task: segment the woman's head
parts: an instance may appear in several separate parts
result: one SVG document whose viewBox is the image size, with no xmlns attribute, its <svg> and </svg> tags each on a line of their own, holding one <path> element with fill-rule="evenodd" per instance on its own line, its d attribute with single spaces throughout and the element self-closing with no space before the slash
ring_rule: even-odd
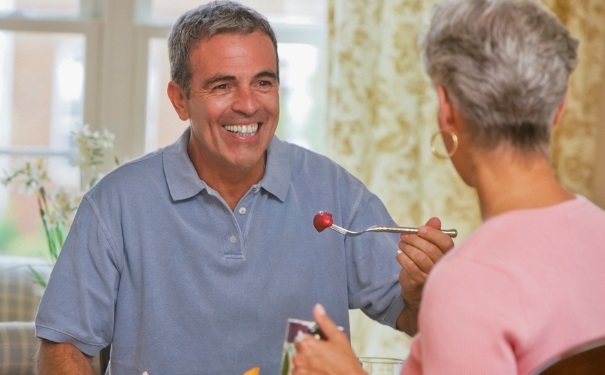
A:
<svg viewBox="0 0 605 375">
<path fill-rule="evenodd" d="M 236 2 L 219 0 L 200 6 L 185 13 L 174 24 L 168 38 L 169 56 L 172 81 L 176 82 L 188 96 L 191 76 L 191 70 L 189 64 L 190 52 L 200 40 L 207 39 L 215 35 L 228 33 L 245 34 L 250 34 L 255 31 L 259 31 L 269 36 L 274 46 L 277 58 L 277 41 L 273 30 L 268 21 L 263 15 L 252 9 Z M 276 67 L 279 75 L 279 68 Z"/>
<path fill-rule="evenodd" d="M 426 71 L 434 84 L 443 86 L 452 103 L 464 119 L 475 146 L 491 148 L 502 142 L 507 142 L 516 148 L 524 150 L 547 150 L 552 122 L 559 106 L 567 91 L 569 77 L 577 63 L 577 42 L 556 17 L 536 1 L 524 0 L 452 0 L 436 6 L 429 29 L 423 36 L 421 43 Z"/>
</svg>

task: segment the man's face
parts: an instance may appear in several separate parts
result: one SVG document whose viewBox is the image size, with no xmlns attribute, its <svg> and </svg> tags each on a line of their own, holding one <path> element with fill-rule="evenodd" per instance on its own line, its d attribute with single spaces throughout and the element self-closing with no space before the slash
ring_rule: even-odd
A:
<svg viewBox="0 0 605 375">
<path fill-rule="evenodd" d="M 182 120 L 189 119 L 191 126 L 191 138 L 188 152 L 196 154 L 192 159 L 205 164 L 210 163 L 219 167 L 238 170 L 252 168 L 264 161 L 263 157 L 277 127 L 279 114 L 279 93 L 276 55 L 271 39 L 260 31 L 249 34 L 219 34 L 199 42 L 191 52 L 189 61 L 192 74 L 189 98 L 182 97 L 182 109 L 177 111 Z"/>
</svg>

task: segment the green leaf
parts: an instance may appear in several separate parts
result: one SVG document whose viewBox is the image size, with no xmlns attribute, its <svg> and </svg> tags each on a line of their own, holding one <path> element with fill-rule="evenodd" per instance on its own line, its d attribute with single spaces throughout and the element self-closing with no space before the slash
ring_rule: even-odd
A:
<svg viewBox="0 0 605 375">
<path fill-rule="evenodd" d="M 47 282 L 45 278 L 37 271 L 30 265 L 28 265 L 28 267 L 31 273 L 34 280 L 34 282 L 38 284 L 44 288 L 46 288 L 47 284 Z"/>
<path fill-rule="evenodd" d="M 282 370 L 281 375 L 289 375 L 289 371 L 290 363 L 289 355 L 287 350 L 284 350 L 284 355 L 282 363 Z"/>
</svg>

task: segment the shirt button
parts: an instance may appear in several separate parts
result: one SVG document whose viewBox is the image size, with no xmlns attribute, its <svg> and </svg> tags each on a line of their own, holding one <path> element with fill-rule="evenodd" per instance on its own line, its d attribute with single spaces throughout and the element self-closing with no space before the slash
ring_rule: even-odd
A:
<svg viewBox="0 0 605 375">
<path fill-rule="evenodd" d="M 246 214 L 247 210 L 245 207 L 241 207 L 240 209 L 239 207 L 239 213 L 242 215 Z"/>
<path fill-rule="evenodd" d="M 232 243 L 236 243 L 237 239 L 235 235 L 231 235 L 233 236 L 230 236 L 229 241 Z"/>
</svg>

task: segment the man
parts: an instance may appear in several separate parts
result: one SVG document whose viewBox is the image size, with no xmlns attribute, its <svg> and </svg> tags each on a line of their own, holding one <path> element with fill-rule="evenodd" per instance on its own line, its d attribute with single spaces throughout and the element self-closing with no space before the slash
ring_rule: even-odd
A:
<svg viewBox="0 0 605 375">
<path fill-rule="evenodd" d="M 111 372 L 115 374 L 240 374 L 253 366 L 268 374 L 278 373 L 287 318 L 310 319 L 309 309 L 318 301 L 329 308 L 337 322 L 348 330 L 348 308 L 360 308 L 371 318 L 411 334 L 415 331 L 417 310 L 424 280 L 431 267 L 453 243 L 449 237 L 439 231 L 440 223 L 434 218 L 418 234 L 405 237 L 401 256 L 409 266 L 401 274 L 403 293 L 398 281 L 401 268 L 395 259 L 398 236 L 382 233 L 348 239 L 335 232 L 318 233 L 311 222 L 319 210 L 331 212 L 337 224 L 357 229 L 376 224 L 394 224 L 383 204 L 363 184 L 329 159 L 274 138 L 279 116 L 279 76 L 276 38 L 266 18 L 239 3 L 219 1 L 189 11 L 177 21 L 168 39 L 172 78 L 167 93 L 180 119 L 191 124 L 176 144 L 126 164 L 106 176 L 84 198 L 43 297 L 36 322 L 37 334 L 42 340 L 38 365 L 41 374 L 91 373 L 90 357 L 111 343 Z"/>
</svg>

